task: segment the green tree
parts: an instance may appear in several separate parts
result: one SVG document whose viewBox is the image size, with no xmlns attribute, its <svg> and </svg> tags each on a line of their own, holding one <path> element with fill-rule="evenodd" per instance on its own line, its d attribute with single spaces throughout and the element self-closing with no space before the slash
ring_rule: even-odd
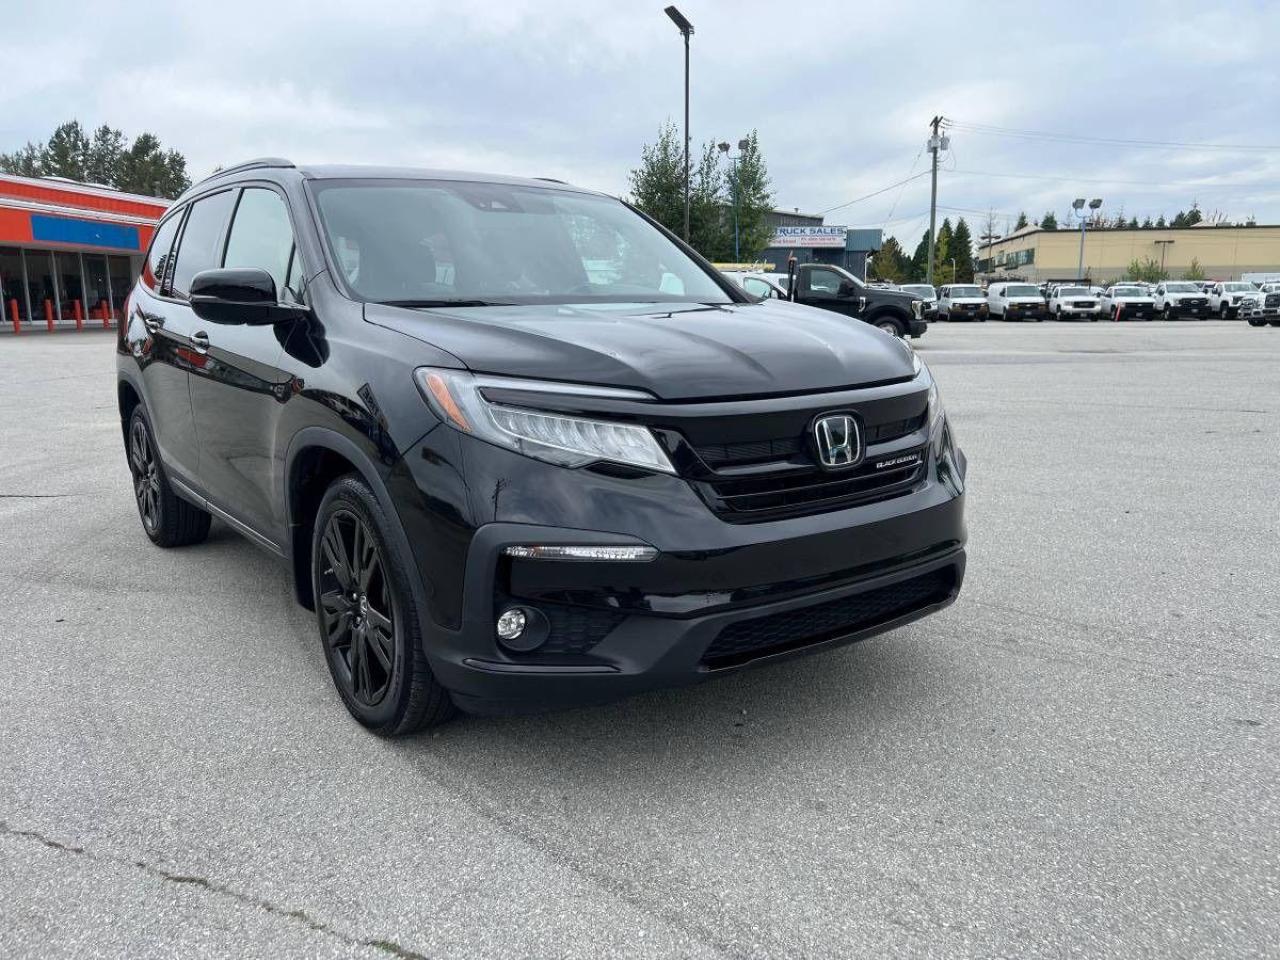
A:
<svg viewBox="0 0 1280 960">
<path fill-rule="evenodd" d="M 1139 224 L 1138 220 L 1135 215 L 1130 220 L 1127 226 L 1129 230 L 1130 229 L 1139 229 Z"/>
<path fill-rule="evenodd" d="M 1127 279 L 1152 283 L 1157 283 L 1168 278 L 1167 271 L 1163 270 L 1154 258 L 1149 257 L 1142 260 L 1136 259 L 1132 260 L 1127 271 Z"/>
<path fill-rule="evenodd" d="M 896 238 L 890 235 L 883 242 L 880 250 L 873 255 L 870 272 L 874 278 L 894 283 L 902 283 L 910 281 L 913 265 L 911 259 L 907 257 Z"/>
<path fill-rule="evenodd" d="M 972 241 L 970 231 L 965 219 L 961 217 L 957 222 L 949 242 L 949 256 L 955 260 L 955 281 L 960 282 L 972 282 L 974 278 L 975 267 L 974 263 Z"/>
<path fill-rule="evenodd" d="M 1166 220 L 1162 213 L 1158 218 L 1156 222 L 1156 229 L 1164 229 L 1167 227 Z"/>
<path fill-rule="evenodd" d="M 951 251 L 953 231 L 949 218 L 944 218 L 943 224 L 939 227 L 937 241 L 935 245 L 934 274 L 935 283 L 950 282 L 951 273 L 949 259 L 952 255 Z M 948 278 L 944 282 L 943 277 Z"/>
<path fill-rule="evenodd" d="M 919 282 L 925 282 L 927 275 L 928 249 L 930 238 L 930 231 L 926 229 L 913 254 L 911 261 L 910 281 Z"/>
<path fill-rule="evenodd" d="M 1205 273 L 1198 259 L 1193 257 L 1188 266 L 1182 275 L 1182 279 L 1193 281 L 1201 281 L 1206 279 Z"/>
<path fill-rule="evenodd" d="M 1020 212 L 1017 219 L 1014 229 L 1016 231 L 1024 229 L 1028 226 L 1028 220 L 1025 212 Z"/>
<path fill-rule="evenodd" d="M 1203 216 L 1196 203 L 1195 202 L 1185 216 L 1185 226 L 1189 227 L 1198 224 L 1203 220 Z"/>
<path fill-rule="evenodd" d="M 1045 213 L 1039 224 L 1040 228 L 1047 231 L 1051 231 L 1059 229 L 1055 214 L 1051 211 Z"/>
<path fill-rule="evenodd" d="M 691 173 L 690 210 L 690 243 L 704 256 L 715 262 L 731 261 L 733 253 L 731 215 L 724 202 L 724 175 L 714 142 L 705 144 L 697 168 Z"/>
<path fill-rule="evenodd" d="M 768 215 L 773 208 L 774 195 L 766 164 L 760 150 L 757 130 L 752 130 L 726 178 L 729 205 L 736 210 L 738 235 L 739 258 L 745 261 L 757 259 L 768 246 L 772 233 L 768 223 Z"/>
<path fill-rule="evenodd" d="M 1148 215 L 1143 221 L 1141 225 L 1141 229 L 1152 229 L 1154 225 L 1150 217 Z"/>
<path fill-rule="evenodd" d="M 684 192 L 683 154 L 680 144 L 680 138 L 674 123 L 669 121 L 661 127 L 656 142 L 643 145 L 640 166 L 630 172 L 632 204 L 678 235 L 683 233 L 683 200 Z"/>
<path fill-rule="evenodd" d="M 48 140 L 45 147 L 43 162 L 46 176 L 58 176 L 80 181 L 85 181 L 89 149 L 89 141 L 78 121 L 72 120 L 58 126 Z"/>
<path fill-rule="evenodd" d="M 166 150 L 153 134 L 141 133 L 126 149 L 124 134 L 106 125 L 98 126 L 91 139 L 77 120 L 59 125 L 43 146 L 31 143 L 13 153 L 0 155 L 0 171 L 23 176 L 59 176 L 111 186 L 124 191 L 174 198 L 190 186 L 184 155 L 172 149 Z"/>
<path fill-rule="evenodd" d="M 1187 216 L 1183 211 L 1179 211 L 1172 220 L 1171 225 L 1174 228 L 1182 228 L 1188 226 L 1187 220 Z"/>
</svg>

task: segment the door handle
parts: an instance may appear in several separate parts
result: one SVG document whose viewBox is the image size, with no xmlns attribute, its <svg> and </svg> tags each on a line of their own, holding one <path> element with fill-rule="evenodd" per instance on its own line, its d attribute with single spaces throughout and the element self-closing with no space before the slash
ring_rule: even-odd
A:
<svg viewBox="0 0 1280 960">
<path fill-rule="evenodd" d="M 197 331 L 189 335 L 189 340 L 194 350 L 198 353 L 203 354 L 207 352 L 210 342 L 207 333 L 203 331 Z"/>
</svg>

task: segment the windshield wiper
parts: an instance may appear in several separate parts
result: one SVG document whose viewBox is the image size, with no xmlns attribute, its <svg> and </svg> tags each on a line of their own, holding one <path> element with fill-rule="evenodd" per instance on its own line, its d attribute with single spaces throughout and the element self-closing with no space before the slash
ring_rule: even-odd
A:
<svg viewBox="0 0 1280 960">
<path fill-rule="evenodd" d="M 405 299 L 402 300 L 376 301 L 382 305 L 410 308 L 474 307 L 509 306 L 515 305 L 509 302 L 474 299 Z"/>
</svg>

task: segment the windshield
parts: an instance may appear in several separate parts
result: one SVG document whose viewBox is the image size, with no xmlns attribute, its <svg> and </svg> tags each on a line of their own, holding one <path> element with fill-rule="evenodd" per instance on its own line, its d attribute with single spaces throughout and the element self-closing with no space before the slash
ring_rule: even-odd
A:
<svg viewBox="0 0 1280 960">
<path fill-rule="evenodd" d="M 1059 297 L 1068 296 L 1086 296 L 1090 295 L 1090 289 L 1083 287 L 1061 287 L 1057 293 Z"/>
<path fill-rule="evenodd" d="M 1111 296 L 1145 296 L 1144 291 L 1140 288 L 1132 286 L 1125 286 L 1121 287 L 1114 287 L 1111 291 Z"/>
<path fill-rule="evenodd" d="M 950 297 L 954 299 L 957 298 L 977 298 L 984 297 L 979 287 L 973 286 L 957 286 L 950 289 Z"/>
<path fill-rule="evenodd" d="M 616 199 L 555 189 L 482 182 L 379 180 L 312 181 L 325 235 L 346 283 L 358 299 L 411 306 L 484 305 L 544 303 L 694 302 L 724 304 L 733 300 L 709 275 L 656 228 Z"/>
<path fill-rule="evenodd" d="M 1007 297 L 1038 297 L 1039 293 L 1038 288 L 1032 285 L 1010 285 L 1005 288 L 1004 295 Z"/>
<path fill-rule="evenodd" d="M 936 299 L 936 291 L 931 285 L 925 284 L 907 284 L 900 287 L 902 291 L 914 294 L 926 299 Z"/>
<path fill-rule="evenodd" d="M 1230 292 L 1251 292 L 1256 290 L 1253 284 L 1245 282 L 1224 283 L 1224 290 Z"/>
<path fill-rule="evenodd" d="M 1200 287 L 1195 284 L 1187 282 L 1166 283 L 1166 291 L 1171 292 L 1202 292 Z"/>
</svg>

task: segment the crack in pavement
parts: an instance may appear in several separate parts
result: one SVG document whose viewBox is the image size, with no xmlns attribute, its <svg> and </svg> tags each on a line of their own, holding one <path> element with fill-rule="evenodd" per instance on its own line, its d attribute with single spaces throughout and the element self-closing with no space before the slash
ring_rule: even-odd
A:
<svg viewBox="0 0 1280 960">
<path fill-rule="evenodd" d="M 349 947 L 363 947 L 378 950 L 400 960 L 430 960 L 426 956 L 409 949 L 390 939 L 380 938 L 361 939 L 334 928 L 301 909 L 289 909 L 273 902 L 242 892 L 201 876 L 176 873 L 154 864 L 96 853 L 80 846 L 59 841 L 34 830 L 17 828 L 0 819 L 0 835 L 30 840 L 56 851 L 82 857 L 95 862 L 133 868 L 162 881 L 179 885 L 197 887 L 209 893 L 229 899 L 277 917 L 303 924 L 312 930 L 334 939 Z"/>
</svg>

